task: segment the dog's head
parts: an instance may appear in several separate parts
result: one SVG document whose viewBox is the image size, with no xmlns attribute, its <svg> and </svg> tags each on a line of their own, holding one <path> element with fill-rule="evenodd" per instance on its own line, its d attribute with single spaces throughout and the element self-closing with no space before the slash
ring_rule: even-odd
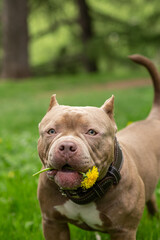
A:
<svg viewBox="0 0 160 240">
<path fill-rule="evenodd" d="M 85 172 L 94 166 L 98 167 L 99 175 L 99 179 L 104 177 L 114 157 L 114 147 L 115 133 L 117 129 L 113 116 L 114 95 L 108 99 L 101 108 L 93 107 L 74 107 L 59 105 L 56 99 L 55 95 L 52 95 L 50 105 L 47 113 L 42 120 L 39 126 L 40 137 L 38 143 L 38 152 L 44 167 L 52 167 L 54 170 L 47 172 L 48 177 L 54 180 L 61 188 L 68 189 L 76 189 L 81 185 L 82 175 L 80 172 Z"/>
</svg>

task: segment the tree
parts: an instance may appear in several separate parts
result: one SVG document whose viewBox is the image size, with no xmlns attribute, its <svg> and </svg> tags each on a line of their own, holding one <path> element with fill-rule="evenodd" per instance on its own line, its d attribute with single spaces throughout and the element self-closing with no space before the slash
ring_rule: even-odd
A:
<svg viewBox="0 0 160 240">
<path fill-rule="evenodd" d="M 97 67 L 96 60 L 90 57 L 90 53 L 89 55 L 87 49 L 89 46 L 90 42 L 94 37 L 93 27 L 92 24 L 92 19 L 89 13 L 89 7 L 87 4 L 86 0 L 77 0 L 77 4 L 79 12 L 79 23 L 81 27 L 81 36 L 83 44 L 83 62 L 85 67 L 88 72 L 93 72 L 97 71 Z"/>
<path fill-rule="evenodd" d="M 2 24 L 3 38 L 2 42 L 3 46 L 3 50 L 2 71 L 2 77 L 5 78 L 24 78 L 29 76 L 30 75 L 30 71 L 28 59 L 28 32 L 27 19 L 28 13 L 27 0 L 5 0 L 3 1 L 2 16 Z"/>
</svg>

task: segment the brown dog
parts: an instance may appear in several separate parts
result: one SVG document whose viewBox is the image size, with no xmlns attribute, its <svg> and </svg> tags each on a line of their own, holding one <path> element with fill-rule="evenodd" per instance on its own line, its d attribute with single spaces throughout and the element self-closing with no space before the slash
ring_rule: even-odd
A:
<svg viewBox="0 0 160 240">
<path fill-rule="evenodd" d="M 137 228 L 146 202 L 149 212 L 153 215 L 157 210 L 154 193 L 160 174 L 160 78 L 152 62 L 146 58 L 139 55 L 134 55 L 129 57 L 134 61 L 143 65 L 147 68 L 152 77 L 154 88 L 154 100 L 152 109 L 147 119 L 132 124 L 116 134 L 116 126 L 113 115 L 114 96 L 107 100 L 101 108 L 91 107 L 77 107 L 63 106 L 58 104 L 53 94 L 48 111 L 39 125 L 40 135 L 38 146 L 39 155 L 43 164 L 43 168 L 52 167 L 55 169 L 42 174 L 39 179 L 38 196 L 42 213 L 44 235 L 46 240 L 66 240 L 70 239 L 69 229 L 67 223 L 71 223 L 87 230 L 96 230 L 110 234 L 112 240 L 135 240 Z M 79 172 L 86 172 L 94 166 L 98 167 L 99 177 L 96 183 L 92 187 L 87 190 L 81 189 L 82 174 Z"/>
</svg>

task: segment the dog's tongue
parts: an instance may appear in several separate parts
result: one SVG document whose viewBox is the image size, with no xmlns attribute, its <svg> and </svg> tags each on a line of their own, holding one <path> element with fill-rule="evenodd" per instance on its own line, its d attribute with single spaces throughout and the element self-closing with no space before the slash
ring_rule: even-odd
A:
<svg viewBox="0 0 160 240">
<path fill-rule="evenodd" d="M 79 187 L 80 187 L 82 179 L 82 175 L 75 171 L 58 171 L 57 174 L 56 174 L 54 179 L 56 183 L 58 186 L 63 188 L 64 189 L 75 189 Z"/>
</svg>

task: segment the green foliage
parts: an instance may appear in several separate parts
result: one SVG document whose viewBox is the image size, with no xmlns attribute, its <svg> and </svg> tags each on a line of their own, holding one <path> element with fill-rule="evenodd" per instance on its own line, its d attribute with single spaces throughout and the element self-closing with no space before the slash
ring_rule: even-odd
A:
<svg viewBox="0 0 160 240">
<path fill-rule="evenodd" d="M 41 215 L 38 202 L 36 195 L 38 178 L 32 176 L 32 174 L 41 168 L 41 163 L 38 157 L 37 149 L 38 129 L 38 124 L 48 108 L 50 97 L 53 93 L 57 93 L 57 98 L 60 104 L 79 105 L 83 106 L 88 105 L 101 106 L 105 100 L 113 94 L 115 95 L 115 115 L 119 130 L 126 125 L 130 121 L 135 121 L 146 117 L 150 109 L 152 102 L 153 92 L 151 88 L 147 87 L 113 91 L 105 89 L 104 82 L 108 79 L 115 78 L 115 76 L 105 76 L 102 74 L 98 75 L 60 76 L 62 77 L 54 76 L 44 78 L 34 78 L 27 81 L 15 83 L 11 82 L 3 82 L 0 86 L 0 103 L 1 107 L 0 118 L 0 173 L 0 217 L 1 221 L 0 234 L 0 239 L 6 240 L 10 239 L 14 240 L 18 240 L 22 239 L 26 240 L 31 239 L 38 240 L 43 239 L 41 223 Z M 144 215 L 139 227 L 137 238 L 138 240 L 143 239 L 147 240 L 160 238 L 160 223 L 156 218 L 150 219 L 145 209 Z M 84 240 L 95 239 L 95 233 L 86 232 L 70 225 L 72 240 Z M 158 201 L 160 208 L 160 185 L 156 192 Z M 102 234 L 102 240 L 110 238 L 106 234 Z"/>
<path fill-rule="evenodd" d="M 123 0 L 119 1 L 115 0 L 111 2 L 103 0 L 100 1 L 88 0 L 89 11 L 92 18 L 92 23 L 94 32 L 94 36 L 87 44 L 85 52 L 91 59 L 96 59 L 100 71 L 106 71 L 106 69 L 116 69 L 121 64 L 127 67 L 131 67 L 126 60 L 126 56 L 135 53 L 139 53 L 155 59 L 159 61 L 159 45 L 160 31 L 159 33 L 160 15 L 159 4 L 158 0 L 153 0 L 152 2 L 143 0 L 135 0 L 129 1 Z M 31 11 L 30 19 L 31 45 L 30 44 L 31 61 L 33 69 L 36 74 L 45 70 L 48 72 L 71 72 L 84 71 L 82 62 L 83 44 L 80 37 L 81 33 L 81 29 L 77 20 L 78 18 L 78 9 L 75 1 L 69 0 L 71 1 L 39 0 L 31 1 L 31 7 L 36 3 L 36 7 Z"/>
<path fill-rule="evenodd" d="M 98 68 L 100 71 L 104 71 L 112 69 L 112 71 L 119 67 L 119 65 L 123 65 L 127 68 L 132 67 L 126 60 L 126 56 L 135 53 L 139 53 L 155 59 L 159 63 L 159 47 L 160 31 L 159 33 L 160 18 L 159 1 L 157 0 L 150 1 L 140 0 L 141 1 L 136 0 L 128 1 L 124 0 L 118 1 L 119 0 L 110 1 L 102 0 L 98 1 L 90 0 L 86 0 L 91 18 L 93 30 L 93 37 L 86 44 L 84 52 L 84 43 L 81 37 L 82 30 L 80 26 L 79 21 L 77 1 L 70 0 L 66 1 L 62 0 L 57 1 L 53 0 L 28 0 L 30 12 L 28 22 L 30 34 L 30 42 L 29 46 L 30 56 L 30 61 L 33 74 L 38 75 L 56 73 L 67 73 L 84 72 L 84 63 L 82 59 L 84 54 L 97 62 Z M 0 43 L 2 38 L 2 30 L 0 24 Z M 0 59 L 2 59 L 2 48 L 0 48 Z M 2 3 L 0 3 L 0 11 L 2 8 Z"/>
</svg>

